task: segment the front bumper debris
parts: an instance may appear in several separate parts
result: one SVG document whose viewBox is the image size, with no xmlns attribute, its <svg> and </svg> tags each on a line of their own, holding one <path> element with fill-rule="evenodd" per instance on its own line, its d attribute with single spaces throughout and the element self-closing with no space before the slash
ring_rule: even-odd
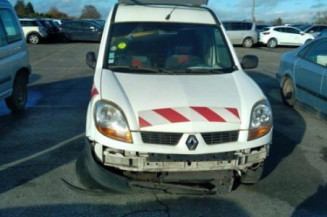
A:
<svg viewBox="0 0 327 217">
<path fill-rule="evenodd" d="M 166 155 L 156 154 L 133 156 L 123 156 L 122 153 L 115 153 L 111 150 L 104 158 L 105 164 L 97 159 L 94 152 L 93 146 L 87 141 L 82 157 L 78 160 L 80 161 L 79 170 L 83 169 L 83 172 L 78 172 L 78 177 L 85 186 L 85 179 L 87 179 L 88 187 L 101 189 L 105 191 L 130 192 L 148 189 L 149 190 L 177 194 L 197 195 L 223 193 L 231 191 L 233 186 L 235 174 L 235 169 L 239 169 L 258 162 L 262 162 L 267 154 L 267 148 L 264 147 L 257 150 L 245 150 L 243 152 L 233 152 L 221 154 L 199 155 L 192 156 L 178 155 Z"/>
<path fill-rule="evenodd" d="M 103 152 L 103 164 L 107 166 L 114 167 L 121 170 L 140 172 L 166 172 L 189 171 L 201 171 L 224 170 L 243 170 L 252 165 L 263 161 L 267 157 L 268 151 L 268 145 L 251 150 L 244 150 L 231 152 L 196 155 L 185 155 L 165 154 L 143 153 L 133 153 L 117 151 L 107 148 Z"/>
</svg>

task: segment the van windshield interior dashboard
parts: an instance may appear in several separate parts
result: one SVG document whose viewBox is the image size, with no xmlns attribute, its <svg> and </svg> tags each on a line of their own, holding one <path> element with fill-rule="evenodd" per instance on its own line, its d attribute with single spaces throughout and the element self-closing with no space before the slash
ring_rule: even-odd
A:
<svg viewBox="0 0 327 217">
<path fill-rule="evenodd" d="M 207 73 L 214 74 L 229 73 L 234 71 L 234 65 L 227 43 L 219 26 L 213 25 L 197 24 L 177 23 L 137 22 L 119 23 L 112 24 L 108 41 L 105 64 L 105 68 L 118 72 L 135 73 L 151 73 L 174 74 L 202 74 Z"/>
</svg>

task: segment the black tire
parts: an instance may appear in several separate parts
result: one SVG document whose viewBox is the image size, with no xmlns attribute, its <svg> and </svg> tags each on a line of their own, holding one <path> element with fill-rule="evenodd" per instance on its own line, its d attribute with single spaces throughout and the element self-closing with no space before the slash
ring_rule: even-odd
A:
<svg viewBox="0 0 327 217">
<path fill-rule="evenodd" d="M 242 46 L 245 48 L 249 48 L 253 47 L 253 43 L 254 45 L 252 38 L 245 38 L 243 41 Z"/>
<path fill-rule="evenodd" d="M 40 42 L 41 37 L 37 34 L 35 33 L 33 33 L 29 35 L 28 38 L 28 42 L 32 44 L 39 44 Z"/>
<path fill-rule="evenodd" d="M 251 169 L 250 167 L 245 174 L 241 176 L 240 181 L 243 184 L 254 184 L 258 182 L 261 178 L 264 170 L 264 164 L 263 162 L 256 165 L 253 165 Z"/>
<path fill-rule="evenodd" d="M 68 43 L 70 40 L 70 36 L 66 34 L 60 34 L 59 39 L 61 42 Z"/>
<path fill-rule="evenodd" d="M 5 99 L 6 104 L 9 109 L 13 112 L 18 112 L 23 111 L 27 102 L 28 97 L 27 82 L 28 79 L 26 75 L 22 74 L 18 74 L 14 82 L 12 95 Z"/>
<path fill-rule="evenodd" d="M 273 38 L 274 39 L 269 39 L 267 43 L 267 47 L 270 48 L 276 48 L 278 44 L 277 40 Z"/>
<path fill-rule="evenodd" d="M 282 85 L 281 90 L 282 97 L 285 104 L 291 107 L 293 107 L 295 102 L 295 90 L 294 83 L 290 77 L 286 77 Z"/>
</svg>

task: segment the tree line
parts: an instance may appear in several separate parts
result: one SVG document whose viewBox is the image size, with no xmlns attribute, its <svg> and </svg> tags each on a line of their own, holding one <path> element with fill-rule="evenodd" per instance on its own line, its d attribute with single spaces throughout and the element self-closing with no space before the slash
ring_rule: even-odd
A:
<svg viewBox="0 0 327 217">
<path fill-rule="evenodd" d="M 33 5 L 31 2 L 25 3 L 25 1 L 23 0 L 17 0 L 16 4 L 14 6 L 16 12 L 19 17 L 26 17 L 47 18 L 68 19 L 74 19 L 79 18 L 69 15 L 68 14 L 58 10 L 56 7 L 53 7 L 46 12 L 44 13 L 40 13 L 36 11 L 35 10 Z M 101 15 L 98 11 L 95 6 L 91 5 L 85 5 L 85 6 L 81 12 L 80 19 L 100 19 Z"/>
</svg>

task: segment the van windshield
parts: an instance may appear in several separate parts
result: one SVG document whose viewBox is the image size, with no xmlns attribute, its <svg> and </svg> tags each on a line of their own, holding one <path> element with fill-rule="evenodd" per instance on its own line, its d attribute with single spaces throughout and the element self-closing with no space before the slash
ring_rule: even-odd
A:
<svg viewBox="0 0 327 217">
<path fill-rule="evenodd" d="M 212 25 L 187 24 L 183 23 L 158 23 L 151 22 L 147 23 L 117 23 L 112 25 L 109 39 L 106 58 L 106 68 L 118 72 L 143 73 L 165 73 L 169 74 L 174 73 L 193 73 L 197 74 L 206 73 L 228 73 L 234 71 L 234 64 L 226 42 L 221 30 L 218 26 Z"/>
</svg>

